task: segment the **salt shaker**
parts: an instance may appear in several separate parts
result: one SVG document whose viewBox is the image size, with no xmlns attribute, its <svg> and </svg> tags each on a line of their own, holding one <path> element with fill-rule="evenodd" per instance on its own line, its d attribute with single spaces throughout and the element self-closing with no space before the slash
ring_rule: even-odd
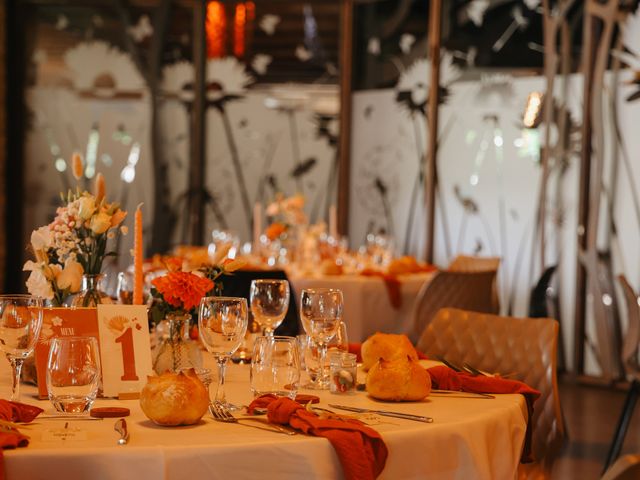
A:
<svg viewBox="0 0 640 480">
<path fill-rule="evenodd" d="M 357 355 L 340 351 L 331 354 L 330 359 L 330 375 L 331 379 L 330 388 L 331 393 L 342 394 L 355 391 L 357 382 Z"/>
</svg>

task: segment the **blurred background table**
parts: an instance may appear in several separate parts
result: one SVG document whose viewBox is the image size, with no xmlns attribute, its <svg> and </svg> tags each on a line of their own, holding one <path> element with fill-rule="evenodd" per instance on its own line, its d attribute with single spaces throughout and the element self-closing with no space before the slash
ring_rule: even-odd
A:
<svg viewBox="0 0 640 480">
<path fill-rule="evenodd" d="M 400 287 L 400 304 L 398 308 L 394 307 L 391 303 L 385 282 L 382 278 L 357 275 L 302 275 L 295 273 L 290 274 L 289 279 L 297 300 L 304 288 L 336 288 L 342 290 L 344 298 L 344 314 L 343 319 L 347 326 L 349 342 L 361 342 L 378 331 L 387 333 L 406 334 L 411 332 L 413 320 L 413 310 L 416 298 L 422 286 L 433 278 L 434 272 L 402 275 L 397 276 Z"/>
</svg>

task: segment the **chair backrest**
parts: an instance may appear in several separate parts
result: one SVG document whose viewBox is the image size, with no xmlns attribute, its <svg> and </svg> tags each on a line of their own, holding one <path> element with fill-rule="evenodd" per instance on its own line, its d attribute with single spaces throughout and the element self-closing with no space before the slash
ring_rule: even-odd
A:
<svg viewBox="0 0 640 480">
<path fill-rule="evenodd" d="M 623 290 L 627 312 L 628 324 L 622 347 L 622 361 L 627 374 L 636 377 L 640 374 L 640 368 L 638 362 L 638 350 L 640 342 L 640 299 L 635 292 L 624 275 L 619 275 L 618 279 Z"/>
<path fill-rule="evenodd" d="M 486 257 L 462 255 L 458 255 L 453 259 L 448 268 L 449 271 L 460 272 L 474 272 L 497 271 L 500 265 L 501 257 Z"/>
<path fill-rule="evenodd" d="M 417 297 L 413 313 L 413 330 L 410 336 L 413 342 L 417 341 L 426 326 L 440 309 L 444 307 L 450 307 L 486 313 L 498 313 L 498 307 L 495 302 L 494 289 L 495 271 L 475 272 L 458 272 L 440 271 L 427 283 L 421 289 Z"/>
<path fill-rule="evenodd" d="M 541 392 L 541 396 L 534 405 L 532 451 L 537 464 L 549 474 L 554 459 L 564 443 L 565 429 L 558 391 L 556 371 L 556 349 L 558 337 L 558 322 L 547 318 L 514 318 L 445 308 L 440 310 L 424 331 L 417 345 L 418 349 L 431 357 L 441 356 L 452 363 L 461 365 L 467 363 L 480 370 L 497 373 L 522 381 Z"/>
</svg>

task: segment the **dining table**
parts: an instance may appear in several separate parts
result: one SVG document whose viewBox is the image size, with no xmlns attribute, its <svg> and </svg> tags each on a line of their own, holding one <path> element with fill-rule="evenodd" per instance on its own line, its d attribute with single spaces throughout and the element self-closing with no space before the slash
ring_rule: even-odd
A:
<svg viewBox="0 0 640 480">
<path fill-rule="evenodd" d="M 416 300 L 422 287 L 432 279 L 436 272 L 405 274 L 394 277 L 399 289 L 398 302 L 394 305 L 390 297 L 389 286 L 382 276 L 368 276 L 356 274 L 330 275 L 316 273 L 289 271 L 288 276 L 293 291 L 298 299 L 303 289 L 316 288 L 334 288 L 342 290 L 344 301 L 343 320 L 347 325 L 350 342 L 362 342 L 375 333 L 380 332 L 410 335 L 413 330 L 413 316 Z"/>
<path fill-rule="evenodd" d="M 253 428 L 243 424 L 217 422 L 207 413 L 196 425 L 176 427 L 158 426 L 146 418 L 137 400 L 99 399 L 95 403 L 95 407 L 127 407 L 131 413 L 126 419 L 130 438 L 127 444 L 119 446 L 114 417 L 96 420 L 39 416 L 31 423 L 19 427 L 31 439 L 26 448 L 4 451 L 5 475 L 9 480 L 62 478 L 66 480 L 85 479 L 244 479 L 267 478 L 290 479 L 344 479 L 338 457 L 328 439 L 301 434 L 289 435 Z M 380 433 L 388 448 L 389 456 L 379 479 L 515 479 L 523 447 L 527 422 L 527 412 L 524 397 L 518 394 L 495 395 L 492 399 L 462 392 L 433 393 L 423 401 L 398 403 L 376 401 L 363 391 L 342 394 L 303 389 L 299 392 L 318 396 L 320 401 L 316 406 L 360 418 Z M 251 401 L 248 365 L 229 365 L 226 380 L 227 400 L 237 405 L 248 405 Z M 380 416 L 353 414 L 329 406 L 336 405 L 385 410 L 432 417 L 432 423 Z M 23 386 L 21 401 L 42 407 L 50 415 L 53 410 L 48 400 L 38 400 L 34 386 Z M 360 369 L 358 382 L 364 382 L 365 374 Z M 437 363 L 428 360 L 422 362 L 426 368 Z"/>
</svg>

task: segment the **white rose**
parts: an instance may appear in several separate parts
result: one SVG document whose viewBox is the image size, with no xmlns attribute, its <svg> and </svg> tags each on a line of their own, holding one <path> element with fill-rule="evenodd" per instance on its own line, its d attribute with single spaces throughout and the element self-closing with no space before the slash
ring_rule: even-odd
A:
<svg viewBox="0 0 640 480">
<path fill-rule="evenodd" d="M 59 288 L 64 290 L 68 288 L 70 292 L 74 293 L 80 290 L 82 280 L 82 276 L 84 272 L 81 264 L 69 258 L 65 263 L 65 267 L 64 268 L 57 278 L 57 284 Z"/>
<path fill-rule="evenodd" d="M 50 230 L 48 226 L 45 226 L 33 231 L 31 235 L 31 244 L 34 250 L 34 251 L 45 250 L 51 245 L 52 241 L 52 235 Z"/>
<path fill-rule="evenodd" d="M 30 294 L 49 300 L 53 299 L 54 294 L 50 284 L 46 277 L 44 275 L 41 270 L 37 269 L 32 270 L 26 283 L 27 288 Z"/>
<path fill-rule="evenodd" d="M 86 221 L 92 216 L 96 209 L 95 200 L 92 196 L 83 196 L 78 200 L 79 206 L 79 217 Z"/>
<path fill-rule="evenodd" d="M 90 227 L 92 231 L 96 234 L 102 234 L 110 228 L 111 224 L 111 216 L 105 213 L 100 213 L 91 218 Z"/>
<path fill-rule="evenodd" d="M 23 271 L 32 271 L 37 270 L 41 268 L 40 265 L 30 260 L 26 262 L 23 267 Z"/>
</svg>

